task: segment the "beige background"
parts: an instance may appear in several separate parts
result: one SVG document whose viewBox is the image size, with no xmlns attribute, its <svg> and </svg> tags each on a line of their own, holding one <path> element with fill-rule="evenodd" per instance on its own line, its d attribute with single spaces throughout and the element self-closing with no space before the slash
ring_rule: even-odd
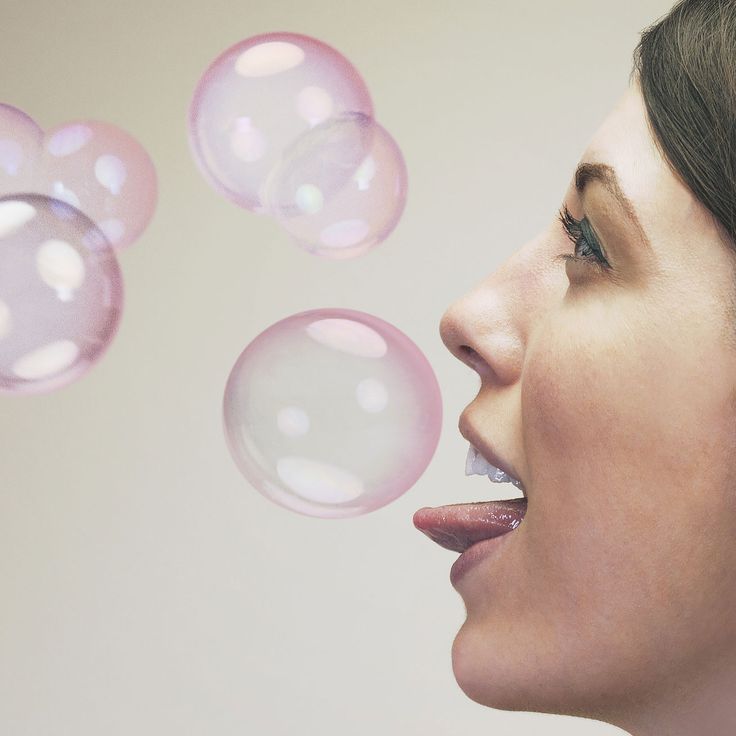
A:
<svg viewBox="0 0 736 736">
<path fill-rule="evenodd" d="M 453 678 L 450 655 L 453 638 L 464 620 L 464 605 L 448 581 L 454 553 L 438 548 L 412 527 L 411 516 L 419 506 L 501 497 L 484 478 L 463 476 L 467 444 L 457 432 L 457 417 L 478 391 L 477 376 L 447 353 L 437 333 L 443 309 L 550 223 L 588 140 L 626 87 L 638 32 L 672 7 L 670 0 L 481 2 L 285 0 L 272 1 L 0 0 L 0 100 L 24 109 L 44 127 L 84 117 L 109 121 L 133 133 L 150 152 L 160 176 L 160 202 L 154 220 L 140 241 L 121 254 L 127 303 L 119 333 L 107 355 L 84 379 L 52 395 L 0 398 L 0 734 L 11 736 L 190 736 L 333 734 L 454 736 L 461 733 L 526 734 L 620 734 L 618 728 L 579 718 L 495 711 L 467 699 Z M 373 312 L 409 334 L 431 361 L 443 391 L 445 421 L 437 453 L 418 483 L 393 504 L 360 518 L 334 522 L 297 515 L 267 501 L 240 476 L 223 442 L 220 409 L 225 380 L 240 350 L 264 328 L 290 314 L 326 305 Z M 204 68 L 226 47 L 251 35 L 280 30 L 307 33 L 335 46 L 359 68 L 372 93 L 377 117 L 403 149 L 409 172 L 409 199 L 400 225 L 383 245 L 355 261 L 329 262 L 295 248 L 274 223 L 237 208 L 209 189 L 190 156 L 184 123 L 191 95 Z"/>
</svg>

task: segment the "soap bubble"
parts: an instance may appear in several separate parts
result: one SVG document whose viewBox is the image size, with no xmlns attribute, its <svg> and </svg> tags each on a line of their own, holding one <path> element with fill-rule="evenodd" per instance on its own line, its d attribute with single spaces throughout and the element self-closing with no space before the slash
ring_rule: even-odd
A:
<svg viewBox="0 0 736 736">
<path fill-rule="evenodd" d="M 116 333 L 122 308 L 123 288 L 121 273 L 113 250 L 102 233 L 88 217 L 66 203 L 45 196 L 24 194 L 0 197 L 0 392 L 24 394 L 47 392 L 68 384 L 84 374 L 101 357 Z"/>
<path fill-rule="evenodd" d="M 189 110 L 189 137 L 195 161 L 211 185 L 234 203 L 259 214 L 267 214 L 263 185 L 279 161 L 283 151 L 307 131 L 329 119 L 347 112 L 358 112 L 372 118 L 373 108 L 369 92 L 359 73 L 343 55 L 323 42 L 301 34 L 278 32 L 255 36 L 233 45 L 212 62 L 197 85 Z"/>
<path fill-rule="evenodd" d="M 344 518 L 368 513 L 397 499 L 421 477 L 436 449 L 441 431 L 442 403 L 439 386 L 430 364 L 417 346 L 401 330 L 374 316 L 353 310 L 324 308 L 298 313 L 275 323 L 257 336 L 243 351 L 230 373 L 224 396 L 224 426 L 228 447 L 240 471 L 254 487 L 273 502 L 299 513 L 325 518 Z"/>
<path fill-rule="evenodd" d="M 347 113 L 341 116 L 329 119 L 305 133 L 285 152 L 282 160 L 269 177 L 265 190 L 268 209 L 293 238 L 299 246 L 316 255 L 337 259 L 352 258 L 363 254 L 387 238 L 399 222 L 406 201 L 407 185 L 407 170 L 401 151 L 387 131 L 373 119 L 360 113 Z"/>
<path fill-rule="evenodd" d="M 43 133 L 41 129 L 27 114 L 12 106 L 0 103 L 0 196 L 32 191 L 32 185 L 35 165 L 39 154 Z"/>
<path fill-rule="evenodd" d="M 47 131 L 44 136 L 33 190 L 69 204 L 78 209 L 97 224 L 111 245 L 120 250 L 128 246 L 140 236 L 151 220 L 157 203 L 157 178 L 154 166 L 148 154 L 138 141 L 123 130 L 111 124 L 95 121 L 76 121 L 62 124 Z"/>
</svg>

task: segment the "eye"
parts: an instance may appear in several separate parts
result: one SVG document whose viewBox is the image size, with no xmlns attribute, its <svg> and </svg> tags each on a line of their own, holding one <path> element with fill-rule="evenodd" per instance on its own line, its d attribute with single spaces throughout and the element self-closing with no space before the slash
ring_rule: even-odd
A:
<svg viewBox="0 0 736 736">
<path fill-rule="evenodd" d="M 570 213 L 566 205 L 563 205 L 557 217 L 568 237 L 575 247 L 574 254 L 564 253 L 557 256 L 560 260 L 581 262 L 603 270 L 610 270 L 610 267 L 586 219 L 576 220 Z M 578 245 L 582 245 L 581 254 L 578 254 Z"/>
</svg>

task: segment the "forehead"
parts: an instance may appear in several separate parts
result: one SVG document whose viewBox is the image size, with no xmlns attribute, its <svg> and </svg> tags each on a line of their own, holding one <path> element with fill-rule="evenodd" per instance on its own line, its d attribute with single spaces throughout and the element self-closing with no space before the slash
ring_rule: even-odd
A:
<svg viewBox="0 0 736 736">
<path fill-rule="evenodd" d="M 636 78 L 594 134 L 580 160 L 607 163 L 615 168 L 624 192 L 632 202 L 644 229 L 649 235 L 654 251 L 661 254 L 664 247 L 671 253 L 673 248 L 688 243 L 706 238 L 719 239 L 711 214 L 673 173 L 660 152 L 649 128 L 646 107 Z"/>
</svg>

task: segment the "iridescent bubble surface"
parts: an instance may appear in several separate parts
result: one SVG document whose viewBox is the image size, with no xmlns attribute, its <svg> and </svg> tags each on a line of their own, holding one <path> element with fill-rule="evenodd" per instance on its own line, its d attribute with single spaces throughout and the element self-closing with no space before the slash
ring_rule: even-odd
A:
<svg viewBox="0 0 736 736">
<path fill-rule="evenodd" d="M 113 125 L 97 121 L 77 121 L 56 126 L 44 134 L 33 190 L 68 203 L 80 210 L 97 224 L 111 244 L 118 250 L 127 247 L 139 237 L 151 220 L 157 204 L 157 175 L 152 161 L 140 143 L 125 131 Z"/>
<path fill-rule="evenodd" d="M 101 358 L 117 331 L 123 303 L 123 283 L 115 253 L 101 232 L 89 218 L 66 203 L 40 195 L 11 195 L 0 199 L 0 392 L 25 394 L 51 391 L 74 381 L 85 373 Z"/>
<path fill-rule="evenodd" d="M 32 191 L 34 172 L 41 145 L 43 134 L 41 129 L 26 113 L 12 106 L 0 103 L 0 196 L 11 194 L 24 193 Z"/>
<path fill-rule="evenodd" d="M 360 256 L 386 239 L 398 224 L 405 206 L 408 182 L 406 165 L 399 147 L 387 131 L 373 119 L 360 113 L 347 113 L 323 122 L 301 136 L 284 154 L 282 160 L 269 178 L 266 189 L 268 212 L 277 219 L 299 246 L 316 255 L 337 259 Z"/>
<path fill-rule="evenodd" d="M 309 130 L 329 119 L 352 111 L 372 117 L 373 107 L 369 91 L 355 67 L 337 50 L 318 40 L 301 34 L 277 32 L 251 37 L 232 46 L 215 59 L 204 73 L 195 90 L 189 112 L 189 136 L 195 161 L 211 185 L 230 200 L 247 209 L 260 214 L 266 214 L 263 185 L 280 160 L 282 152 Z"/>
<path fill-rule="evenodd" d="M 419 480 L 436 450 L 441 430 L 442 404 L 439 386 L 429 362 L 412 340 L 391 324 L 369 314 L 348 309 L 326 308 L 297 313 L 276 323 L 259 334 L 240 355 L 229 376 L 224 395 L 224 429 L 230 451 L 243 476 L 268 499 L 297 513 L 324 518 L 344 518 L 368 513 L 397 499 Z"/>
</svg>

